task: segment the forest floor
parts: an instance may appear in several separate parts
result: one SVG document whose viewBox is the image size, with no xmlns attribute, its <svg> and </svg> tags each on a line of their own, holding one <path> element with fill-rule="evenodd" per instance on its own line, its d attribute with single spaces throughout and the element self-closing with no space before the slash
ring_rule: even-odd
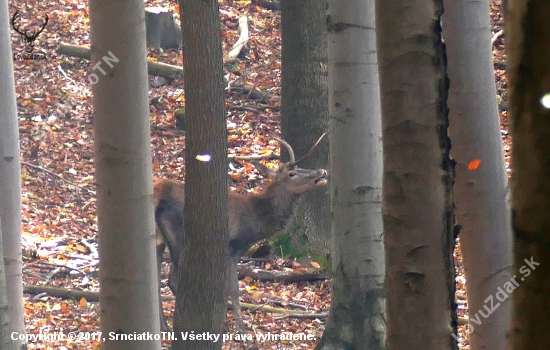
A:
<svg viewBox="0 0 550 350">
<path fill-rule="evenodd" d="M 32 24 L 39 25 L 46 13 L 50 21 L 35 43 L 35 51 L 46 53 L 46 61 L 15 61 L 16 94 L 20 124 L 23 194 L 24 283 L 29 293 L 25 295 L 25 312 L 28 333 L 79 332 L 99 332 L 99 308 L 93 296 L 74 298 L 55 297 L 50 294 L 32 292 L 30 287 L 44 285 L 98 292 L 97 225 L 93 157 L 93 139 L 90 73 L 88 60 L 61 55 L 56 52 L 61 42 L 76 45 L 89 45 L 88 2 L 81 0 L 64 0 L 48 2 L 14 0 L 10 2 L 10 15 L 18 10 L 22 13 L 21 28 Z M 238 36 L 238 18 L 245 14 L 249 20 L 250 40 L 236 63 L 225 66 L 227 119 L 230 154 L 245 155 L 278 154 L 278 143 L 271 140 L 279 135 L 281 55 L 281 30 L 280 13 L 245 1 L 220 2 L 224 53 L 228 52 Z M 184 132 L 177 129 L 174 112 L 185 106 L 182 79 L 170 80 L 149 75 L 153 167 L 155 178 L 184 179 Z M 258 282 L 246 277 L 241 283 L 241 301 L 250 303 L 308 310 L 315 313 L 328 312 L 330 304 L 330 281 L 290 283 Z M 294 318 L 259 310 L 243 312 L 245 320 L 251 327 L 250 334 L 280 334 L 309 335 L 314 341 L 229 341 L 224 344 L 224 349 L 312 349 L 324 330 L 324 319 Z M 248 162 L 232 161 L 229 174 L 233 182 L 231 190 L 246 192 L 256 188 L 261 182 L 253 167 Z M 100 342 L 82 337 L 78 339 L 61 341 L 39 341 L 29 344 L 29 349 L 98 349 Z M 467 314 L 463 271 L 461 267 L 460 249 L 457 249 L 457 298 L 461 315 Z M 182 66 L 183 58 L 180 50 L 167 50 L 160 53 L 149 50 L 150 60 Z M 278 259 L 268 265 L 269 269 L 289 272 L 305 268 L 288 260 Z M 505 98 L 504 63 L 494 65 L 499 97 Z M 492 1 L 493 34 L 502 29 L 502 17 L 499 10 L 500 0 Z M 25 47 L 20 36 L 12 30 L 12 47 L 14 54 L 23 54 Z M 176 1 L 147 0 L 145 6 L 163 6 L 178 12 Z M 501 36 L 494 44 L 495 62 L 504 62 L 503 41 Z M 506 115 L 501 113 L 502 130 L 507 160 L 509 155 Z M 171 318 L 174 302 L 167 299 L 164 303 L 165 314 Z M 230 316 L 225 326 L 229 334 L 236 329 Z M 461 330 L 461 345 L 468 346 L 467 335 Z M 250 86 L 266 94 L 259 96 L 243 86 Z M 163 294 L 170 296 L 165 277 Z"/>
</svg>

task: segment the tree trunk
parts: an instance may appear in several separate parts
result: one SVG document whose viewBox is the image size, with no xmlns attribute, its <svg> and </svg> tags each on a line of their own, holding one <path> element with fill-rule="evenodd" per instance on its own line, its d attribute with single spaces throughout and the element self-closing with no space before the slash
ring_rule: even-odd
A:
<svg viewBox="0 0 550 350">
<path fill-rule="evenodd" d="M 451 155 L 456 162 L 455 171 L 454 197 L 456 221 L 460 228 L 459 236 L 465 270 L 470 324 L 468 330 L 471 350 L 508 348 L 506 334 L 510 319 L 511 301 L 509 295 L 503 295 L 507 299 L 493 301 L 498 306 L 493 312 L 487 312 L 484 306 L 491 307 L 485 300 L 490 296 L 494 296 L 503 285 L 510 280 L 512 261 L 511 226 L 507 193 L 507 181 L 502 147 L 494 78 L 489 11 L 489 2 L 444 0 L 443 28 L 447 52 L 450 87 L 448 103 L 449 109 L 450 134 L 452 142 Z M 476 167 L 477 160 L 482 162 Z"/>
<path fill-rule="evenodd" d="M 22 259 L 21 234 L 21 180 L 19 136 L 12 57 L 8 11 L 8 5 L 6 1 L 0 1 L 0 30 L 0 219 L 2 223 L 3 245 L 3 254 L 4 260 L 0 263 L 4 265 L 7 288 L 7 296 L 10 330 L 19 334 L 25 334 L 23 306 Z M 16 347 L 22 346 L 24 342 L 15 340 L 12 345 Z"/>
<path fill-rule="evenodd" d="M 217 0 L 182 0 L 180 4 L 183 35 L 186 39 L 184 54 L 185 60 L 186 136 L 186 169 L 184 217 L 184 230 L 181 259 L 177 270 L 178 287 L 174 326 L 174 331 L 178 334 L 188 332 L 221 334 L 226 315 L 228 263 L 228 223 L 227 204 L 228 198 L 227 175 L 227 135 L 225 113 L 222 54 L 220 42 L 219 8 Z M 221 349 L 222 342 L 184 340 L 180 338 L 173 343 L 173 349 Z M 211 156 L 208 161 L 198 155 Z"/>
<path fill-rule="evenodd" d="M 452 336 L 456 327 L 456 315 L 454 299 L 454 268 L 452 253 L 454 247 L 452 205 L 450 198 L 452 187 L 452 162 L 449 157 L 450 143 L 447 136 L 447 95 L 448 81 L 445 70 L 445 48 L 441 39 L 440 19 L 442 8 L 441 0 L 392 1 L 380 0 L 376 2 L 382 107 L 382 119 L 384 143 L 384 236 L 386 247 L 386 293 L 388 330 L 387 349 L 457 349 L 456 341 Z"/>
<path fill-rule="evenodd" d="M 100 285 L 101 329 L 104 336 L 114 332 L 121 336 L 144 332 L 158 334 L 159 330 L 158 285 L 156 273 L 155 241 L 148 99 L 144 13 L 143 1 L 108 1 L 90 0 L 90 12 L 92 48 L 91 61 L 92 72 L 90 79 L 93 90 L 95 159 L 97 188 L 100 261 Z M 160 340 L 111 340 L 106 336 L 107 341 L 102 344 L 102 349 L 160 349 Z"/>
<path fill-rule="evenodd" d="M 382 197 L 382 140 L 375 29 L 374 1 L 364 1 L 330 0 L 329 4 L 328 27 L 330 132 L 330 166 L 332 170 L 330 188 L 332 206 L 333 232 L 333 273 L 332 302 L 326 329 L 317 349 L 384 349 L 386 340 L 384 290 L 384 255 L 381 201 Z"/>
<path fill-rule="evenodd" d="M 7 295 L 7 288 L 5 276 L 4 261 L 3 244 L 1 222 L 1 217 L 0 219 L 0 349 L 4 349 L 9 350 L 16 349 L 16 343 L 15 345 L 11 338 L 10 322 L 9 311 L 9 307 Z"/>
<path fill-rule="evenodd" d="M 326 0 L 281 0 L 282 31 L 282 95 L 281 126 L 283 138 L 292 145 L 298 156 L 305 154 L 321 135 L 327 131 L 328 115 L 327 59 L 326 25 L 325 20 Z M 330 252 L 331 229 L 329 187 L 312 191 L 304 195 L 298 208 L 294 219 L 288 230 L 291 234 L 293 245 L 297 246 L 306 242 L 306 249 L 325 255 Z M 322 142 L 311 157 L 299 165 L 307 168 L 328 168 L 328 158 L 329 142 Z M 289 159 L 285 151 L 285 161 Z"/>
<path fill-rule="evenodd" d="M 513 293 L 511 340 L 511 349 L 550 349 L 550 320 L 547 313 L 550 308 L 550 216 L 550 143 L 548 137 L 550 130 L 550 107 L 548 101 L 550 86 L 550 22 L 550 3 L 545 1 L 518 0 L 508 2 L 506 36 L 508 59 L 507 63 L 510 91 L 510 112 L 512 144 L 512 194 L 515 272 L 513 280 L 518 287 L 509 286 Z"/>
<path fill-rule="evenodd" d="M 182 43 L 182 34 L 180 26 L 176 22 L 173 15 L 173 12 L 168 9 L 161 7 L 146 7 L 145 10 L 146 34 L 146 40 L 148 47 L 156 49 L 164 49 L 179 48 Z"/>
</svg>

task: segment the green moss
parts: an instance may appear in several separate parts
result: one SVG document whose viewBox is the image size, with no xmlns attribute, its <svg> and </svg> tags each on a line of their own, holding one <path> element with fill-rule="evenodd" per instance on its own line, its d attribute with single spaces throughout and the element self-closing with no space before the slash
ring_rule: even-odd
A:
<svg viewBox="0 0 550 350">
<path fill-rule="evenodd" d="M 183 131 L 185 130 L 185 109 L 179 109 L 174 112 L 174 117 L 176 121 L 176 128 Z"/>
<path fill-rule="evenodd" d="M 274 254 L 280 257 L 286 257 L 300 260 L 302 258 L 317 262 L 324 271 L 331 271 L 331 262 L 324 254 L 318 253 L 306 248 L 306 244 L 308 243 L 307 235 L 302 235 L 301 239 L 301 243 L 298 247 L 292 245 L 290 235 L 284 233 L 276 236 L 269 242 L 273 247 Z"/>
</svg>

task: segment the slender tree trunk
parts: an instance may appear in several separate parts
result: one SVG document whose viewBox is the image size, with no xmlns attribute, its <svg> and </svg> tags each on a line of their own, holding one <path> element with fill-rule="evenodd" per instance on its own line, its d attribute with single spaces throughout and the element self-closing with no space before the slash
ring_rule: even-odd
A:
<svg viewBox="0 0 550 350">
<path fill-rule="evenodd" d="M 507 15 L 506 39 L 508 56 L 507 68 L 510 91 L 510 112 L 512 144 L 512 196 L 515 268 L 513 279 L 518 287 L 513 292 L 512 328 L 510 332 L 511 342 L 511 349 L 550 349 L 550 319 L 547 314 L 550 307 L 550 215 L 550 144 L 549 140 L 550 124 L 550 105 L 548 101 L 550 88 L 550 24 L 550 1 L 516 0 L 508 2 Z"/>
<path fill-rule="evenodd" d="M 107 336 L 112 332 L 123 336 L 138 333 L 159 333 L 159 317 L 155 248 L 148 98 L 147 64 L 145 41 L 144 6 L 142 1 L 120 1 L 90 0 L 91 39 L 91 76 L 94 113 L 96 179 L 97 183 L 100 262 L 100 285 L 101 329 L 107 340 L 102 345 L 102 349 L 160 349 L 160 340 L 110 340 Z"/>
<path fill-rule="evenodd" d="M 11 336 L 9 312 L 9 308 L 7 294 L 7 288 L 5 276 L 4 261 L 3 244 L 1 224 L 1 217 L 0 220 L 0 349 L 4 349 L 9 350 L 16 349 L 16 344 L 12 341 Z"/>
<path fill-rule="evenodd" d="M 21 234 L 21 174 L 20 163 L 19 134 L 15 93 L 8 9 L 7 1 L 0 1 L 0 150 L 0 219 L 2 223 L 3 241 L 3 252 L 4 260 L 0 263 L 4 264 L 7 289 L 7 296 L 10 330 L 19 334 L 25 334 L 23 306 L 22 259 Z M 13 346 L 18 347 L 23 345 L 23 341 L 14 341 Z"/>
<path fill-rule="evenodd" d="M 183 247 L 177 275 L 179 280 L 174 325 L 174 330 L 179 334 L 188 332 L 221 334 L 226 315 L 227 285 L 229 256 L 228 251 L 229 239 L 227 206 L 228 198 L 227 175 L 227 140 L 223 80 L 222 52 L 220 42 L 219 8 L 217 0 L 181 0 L 180 4 L 183 36 L 185 40 L 185 88 L 187 124 L 186 143 L 186 168 Z M 222 342 L 184 340 L 180 339 L 173 343 L 173 349 L 221 349 Z M 201 156 L 209 155 L 211 160 L 207 161 Z"/>
<path fill-rule="evenodd" d="M 442 23 L 447 51 L 450 86 L 448 102 L 449 108 L 450 132 L 452 143 L 451 155 L 456 162 L 455 171 L 454 198 L 456 219 L 460 231 L 459 235 L 465 269 L 470 323 L 468 330 L 470 334 L 470 346 L 472 350 L 508 348 L 506 334 L 510 319 L 511 299 L 508 294 L 499 295 L 497 290 L 510 280 L 512 261 L 511 226 L 507 193 L 507 181 L 502 147 L 494 78 L 489 11 L 489 2 L 444 0 L 445 10 Z M 490 296 L 495 297 L 494 308 L 485 301 Z M 487 312 L 484 305 L 495 311 Z"/>
<path fill-rule="evenodd" d="M 282 95 L 281 126 L 283 138 L 292 145 L 297 155 L 304 155 L 321 135 L 327 131 L 328 125 L 327 47 L 325 14 L 326 8 L 326 0 L 281 0 L 282 31 Z M 293 244 L 299 244 L 307 240 L 307 247 L 318 253 L 328 253 L 331 239 L 330 202 L 328 187 L 322 190 L 312 191 L 303 196 L 301 205 L 297 209 L 296 215 L 289 230 L 293 238 Z M 315 151 L 312 156 L 300 165 L 306 168 L 328 168 L 328 158 L 329 142 L 323 142 Z"/>
<path fill-rule="evenodd" d="M 380 104 L 374 16 L 374 1 L 352 1 L 330 0 L 327 20 L 328 28 L 329 71 L 330 149 L 331 182 L 330 186 L 333 226 L 333 275 L 332 302 L 327 327 L 317 349 L 385 349 L 384 256 L 381 202 L 382 198 L 382 150 Z"/>
<path fill-rule="evenodd" d="M 450 198 L 453 169 L 449 155 L 450 145 L 447 135 L 448 122 L 446 105 L 448 82 L 445 70 L 445 48 L 441 39 L 440 19 L 442 8 L 441 0 L 391 1 L 380 0 L 376 2 L 382 107 L 382 119 L 384 143 L 384 238 L 386 246 L 386 293 L 388 329 L 387 349 L 454 349 L 458 346 L 452 335 L 456 326 L 454 295 L 454 269 L 452 253 L 454 247 L 452 205 Z"/>
</svg>

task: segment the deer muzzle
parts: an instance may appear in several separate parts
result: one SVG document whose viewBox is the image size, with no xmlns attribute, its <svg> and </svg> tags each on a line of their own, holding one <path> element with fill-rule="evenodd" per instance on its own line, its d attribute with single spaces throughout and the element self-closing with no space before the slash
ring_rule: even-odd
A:
<svg viewBox="0 0 550 350">
<path fill-rule="evenodd" d="M 317 186 L 323 186 L 327 185 L 328 182 L 327 177 L 328 174 L 326 170 L 322 169 L 317 173 L 319 173 L 318 177 L 314 181 Z"/>
</svg>

